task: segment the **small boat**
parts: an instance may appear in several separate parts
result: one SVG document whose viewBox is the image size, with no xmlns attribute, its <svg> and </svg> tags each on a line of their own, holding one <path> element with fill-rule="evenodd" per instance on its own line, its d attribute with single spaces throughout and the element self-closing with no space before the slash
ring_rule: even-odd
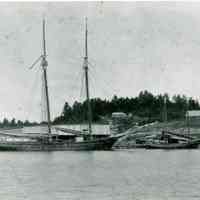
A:
<svg viewBox="0 0 200 200">
<path fill-rule="evenodd" d="M 190 141 L 186 143 L 183 143 L 172 144 L 168 143 L 152 143 L 146 144 L 145 148 L 148 149 L 166 149 L 170 150 L 171 149 L 191 149 L 198 148 L 199 144 L 199 140 L 198 142 L 196 141 Z"/>
<path fill-rule="evenodd" d="M 197 139 L 192 137 L 192 136 L 185 134 L 181 134 L 172 132 L 165 129 L 164 131 L 163 129 L 161 135 L 149 142 L 147 142 L 145 148 L 148 149 L 169 149 L 167 150 L 174 149 L 189 149 L 198 148 L 200 141 Z M 164 96 L 163 113 L 163 120 L 166 124 L 167 122 L 167 95 Z"/>
<path fill-rule="evenodd" d="M 199 144 L 200 144 L 200 140 L 198 139 L 193 138 L 183 135 L 174 133 L 167 131 L 162 131 L 162 134 L 160 139 L 159 140 L 155 140 L 147 143 L 145 147 L 147 149 L 169 149 L 167 150 L 174 149 L 191 149 L 198 148 Z M 174 137 L 177 136 L 178 134 L 178 137 Z"/>
<path fill-rule="evenodd" d="M 49 100 L 47 78 L 47 69 L 48 63 L 46 57 L 45 28 L 45 20 L 43 20 L 43 54 L 35 61 L 31 67 L 34 67 L 41 59 L 41 65 L 43 72 L 44 89 L 45 97 L 45 105 L 47 112 L 47 123 L 48 131 L 46 134 L 42 133 L 36 133 L 32 134 L 30 133 L 18 135 L 14 133 L 8 133 L 4 132 L 0 133 L 2 137 L 0 140 L 0 150 L 13 151 L 66 151 L 73 150 L 71 151 L 80 150 L 111 150 L 113 145 L 120 137 L 124 136 L 122 134 L 118 135 L 114 135 L 102 134 L 100 136 L 92 134 L 92 125 L 91 108 L 89 95 L 88 76 L 88 64 L 87 41 L 87 22 L 86 20 L 85 43 L 85 54 L 84 61 L 85 79 L 87 100 L 88 112 L 88 131 L 86 134 L 84 130 L 84 132 L 66 129 L 61 129 L 52 134 L 52 130 L 53 128 L 51 124 Z"/>
</svg>

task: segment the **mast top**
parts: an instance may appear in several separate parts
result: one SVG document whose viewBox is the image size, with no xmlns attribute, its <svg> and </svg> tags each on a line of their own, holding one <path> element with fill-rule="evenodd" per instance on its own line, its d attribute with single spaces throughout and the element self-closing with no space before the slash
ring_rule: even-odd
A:
<svg viewBox="0 0 200 200">
<path fill-rule="evenodd" d="M 45 30 L 45 18 L 43 18 L 43 38 L 42 36 L 43 40 L 43 48 L 42 59 L 43 57 L 41 65 L 44 67 L 47 67 L 48 65 L 48 63 L 46 59 L 46 45 Z"/>
<path fill-rule="evenodd" d="M 88 34 L 87 21 L 87 16 L 85 19 L 85 29 L 86 27 L 85 32 L 85 59 L 89 58 L 88 57 L 88 52 L 87 39 Z"/>
</svg>

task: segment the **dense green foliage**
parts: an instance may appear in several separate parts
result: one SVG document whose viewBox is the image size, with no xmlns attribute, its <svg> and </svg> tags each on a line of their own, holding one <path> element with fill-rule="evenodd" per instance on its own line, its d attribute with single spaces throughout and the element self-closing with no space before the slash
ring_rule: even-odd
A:
<svg viewBox="0 0 200 200">
<path fill-rule="evenodd" d="M 31 126 L 38 125 L 38 123 L 34 122 L 30 122 L 27 120 L 24 121 L 24 122 L 20 120 L 16 120 L 14 117 L 13 119 L 9 121 L 8 119 L 4 118 L 2 122 L 0 122 L 0 128 L 13 128 L 20 127 L 18 128 L 25 126 Z"/>
<path fill-rule="evenodd" d="M 174 95 L 171 99 L 167 94 L 163 95 L 156 95 L 156 96 L 151 93 L 147 91 L 141 91 L 137 97 L 127 98 L 114 96 L 110 101 L 108 100 L 97 98 L 91 99 L 91 104 L 93 116 L 92 115 L 93 122 L 99 122 L 103 119 L 110 118 L 113 112 L 124 112 L 128 114 L 130 113 L 134 116 L 141 118 L 145 118 L 149 121 L 157 120 L 162 121 L 163 117 L 164 97 L 167 99 L 166 103 L 168 120 L 180 119 L 184 118 L 186 110 L 196 110 L 200 109 L 200 106 L 197 100 L 194 100 L 192 97 L 188 98 L 183 95 Z M 62 111 L 61 116 L 56 117 L 54 121 L 55 124 L 64 123 L 76 123 L 85 122 L 87 119 L 87 103 L 86 101 L 82 103 L 75 101 L 73 105 L 71 106 L 66 102 Z"/>
</svg>

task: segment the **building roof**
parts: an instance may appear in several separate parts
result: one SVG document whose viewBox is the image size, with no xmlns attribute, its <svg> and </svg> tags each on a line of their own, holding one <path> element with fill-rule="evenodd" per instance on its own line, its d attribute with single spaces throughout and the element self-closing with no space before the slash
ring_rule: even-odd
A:
<svg viewBox="0 0 200 200">
<path fill-rule="evenodd" d="M 125 113 L 121 112 L 113 112 L 112 115 L 112 117 L 118 117 L 116 118 L 121 117 L 127 117 L 127 115 Z"/>
</svg>

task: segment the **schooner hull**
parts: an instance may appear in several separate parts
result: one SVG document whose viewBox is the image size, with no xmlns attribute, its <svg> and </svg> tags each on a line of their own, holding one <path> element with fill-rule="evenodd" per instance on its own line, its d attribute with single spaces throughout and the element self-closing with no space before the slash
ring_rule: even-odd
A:
<svg viewBox="0 0 200 200">
<path fill-rule="evenodd" d="M 107 137 L 109 138 L 102 139 L 85 141 L 77 142 L 51 142 L 47 143 L 39 142 L 10 142 L 0 141 L 0 151 L 81 151 L 100 150 L 111 150 L 113 145 L 117 140 L 119 138 L 115 137 Z"/>
</svg>

